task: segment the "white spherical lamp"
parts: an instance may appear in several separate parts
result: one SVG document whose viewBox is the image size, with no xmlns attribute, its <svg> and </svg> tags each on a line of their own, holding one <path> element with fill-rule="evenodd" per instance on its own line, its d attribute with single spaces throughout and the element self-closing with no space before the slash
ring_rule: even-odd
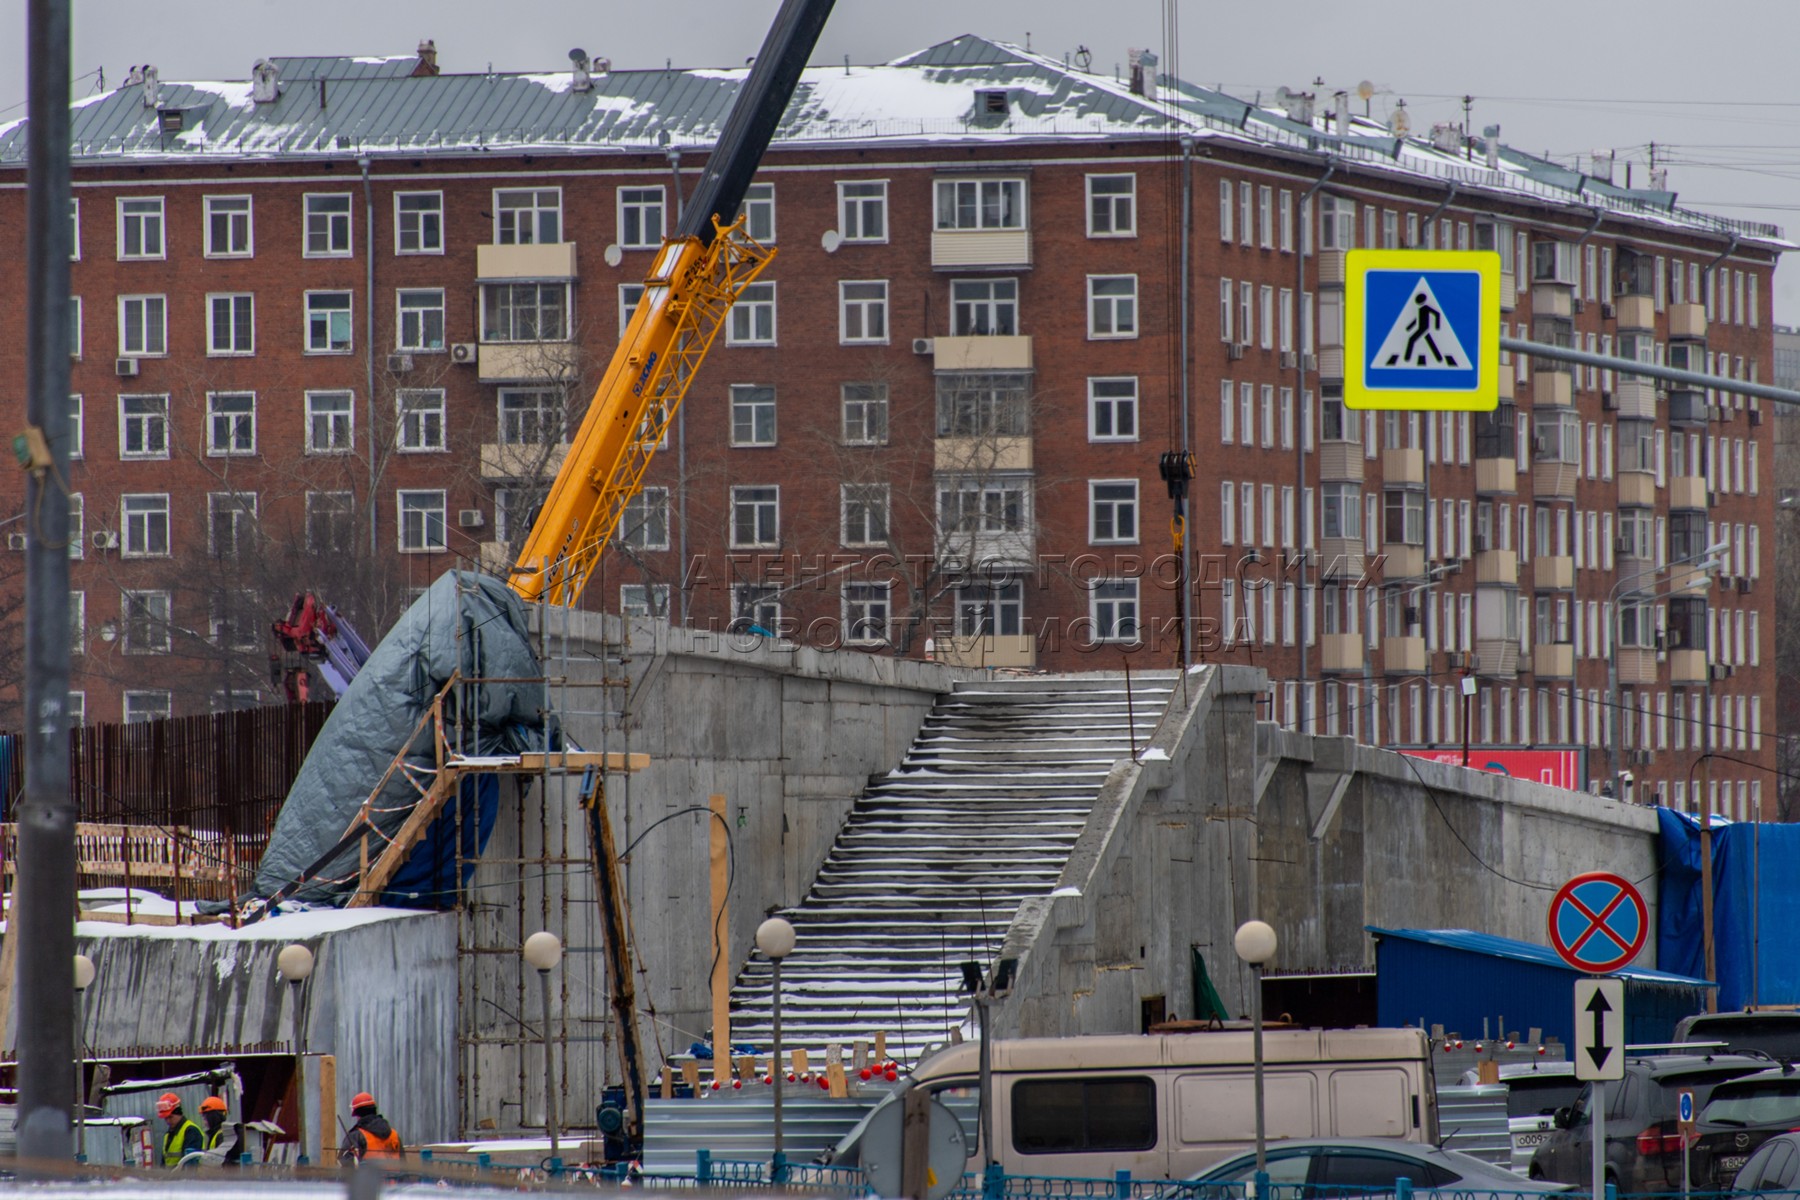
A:
<svg viewBox="0 0 1800 1200">
<path fill-rule="evenodd" d="M 1268 923 L 1258 920 L 1250 920 L 1241 925 L 1234 936 L 1234 948 L 1239 958 L 1247 963 L 1260 966 L 1273 958 L 1277 949 L 1277 937 L 1275 931 Z"/>
<path fill-rule="evenodd" d="M 793 952 L 796 941 L 796 933 L 791 923 L 781 917 L 771 917 L 760 924 L 755 935 L 756 948 L 769 959 L 783 959 Z"/>
<path fill-rule="evenodd" d="M 527 963 L 538 970 L 547 972 L 555 968 L 560 962 L 564 947 L 556 935 L 547 931 L 539 931 L 529 936 L 524 943 L 522 952 Z"/>
</svg>

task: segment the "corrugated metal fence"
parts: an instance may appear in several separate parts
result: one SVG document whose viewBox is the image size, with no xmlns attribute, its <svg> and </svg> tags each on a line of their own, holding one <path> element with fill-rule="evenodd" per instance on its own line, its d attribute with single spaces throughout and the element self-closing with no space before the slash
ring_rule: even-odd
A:
<svg viewBox="0 0 1800 1200">
<path fill-rule="evenodd" d="M 219 899 L 241 891 L 255 871 L 286 793 L 332 707 L 328 702 L 273 706 L 129 724 L 90 725 L 70 733 L 70 787 L 78 802 L 80 822 L 146 827 L 162 830 L 180 844 L 181 859 L 219 869 L 204 872 L 216 878 L 180 878 L 175 881 L 180 896 Z M 0 735 L 0 790 L 5 820 L 11 822 L 22 787 L 22 753 L 16 735 Z M 81 886 L 115 886 L 123 883 L 117 874 L 83 876 Z"/>
</svg>

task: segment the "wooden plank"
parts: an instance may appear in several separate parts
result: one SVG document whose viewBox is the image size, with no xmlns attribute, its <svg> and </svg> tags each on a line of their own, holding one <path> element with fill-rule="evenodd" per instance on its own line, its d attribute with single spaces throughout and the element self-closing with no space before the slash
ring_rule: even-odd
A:
<svg viewBox="0 0 1800 1200">
<path fill-rule="evenodd" d="M 417 804 L 367 873 L 346 906 L 352 908 L 372 906 L 405 861 L 430 823 L 437 815 L 460 782 L 461 772 L 446 768 L 439 771 L 431 787 Z"/>
<path fill-rule="evenodd" d="M 726 822 L 727 796 L 713 793 L 709 798 L 710 816 L 707 821 L 709 829 L 710 926 L 708 939 L 713 947 L 711 979 L 712 1023 L 711 1038 L 715 1063 L 724 1063 L 731 1055 L 731 1038 L 729 993 L 735 962 L 730 953 L 729 900 L 729 828 Z"/>
<path fill-rule="evenodd" d="M 519 755 L 518 771 L 540 772 L 546 769 L 580 771 L 590 766 L 611 772 L 636 772 L 647 768 L 651 760 L 649 755 L 644 753 L 596 752 L 527 752 Z"/>
<path fill-rule="evenodd" d="M 321 1148 L 320 1165 L 328 1165 L 336 1162 L 337 1100 L 337 1081 L 335 1055 L 326 1054 L 319 1057 L 319 1119 L 316 1127 L 320 1130 Z"/>
</svg>

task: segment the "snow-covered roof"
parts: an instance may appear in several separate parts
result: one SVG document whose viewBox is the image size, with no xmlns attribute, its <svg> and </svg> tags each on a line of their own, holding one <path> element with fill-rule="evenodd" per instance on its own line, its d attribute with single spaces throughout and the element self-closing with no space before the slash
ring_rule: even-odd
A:
<svg viewBox="0 0 1800 1200">
<path fill-rule="evenodd" d="M 1349 167 L 1455 183 L 1459 188 L 1585 207 L 1702 231 L 1777 242 L 1779 228 L 1680 209 L 1669 191 L 1626 188 L 1502 146 L 1491 169 L 1481 141 L 1454 152 L 1438 149 L 1428 137 L 1397 137 L 1381 122 L 1354 117 L 1343 128 L 1322 111 L 1304 122 L 1288 111 L 1165 77 L 1155 79 L 1155 98 L 1137 94 L 1125 82 L 1005 43 L 967 34 L 878 66 L 813 67 L 804 72 L 774 140 L 778 148 L 833 144 L 1005 143 L 1184 135 L 1318 157 L 1333 156 Z M 598 153 L 712 145 L 748 69 L 599 70 L 581 91 L 572 72 L 413 75 L 413 56 L 386 58 L 276 58 L 281 92 L 271 103 L 255 103 L 248 82 L 159 82 L 153 92 L 139 83 L 77 102 L 71 115 L 76 162 L 405 154 Z M 0 166 L 23 166 L 24 122 L 0 127 Z M 1005 91 L 1004 111 L 990 112 L 979 92 Z"/>
</svg>

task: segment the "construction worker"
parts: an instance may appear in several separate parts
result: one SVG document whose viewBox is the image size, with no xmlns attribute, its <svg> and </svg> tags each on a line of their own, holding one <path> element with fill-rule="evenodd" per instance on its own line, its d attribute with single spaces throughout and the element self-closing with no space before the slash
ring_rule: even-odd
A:
<svg viewBox="0 0 1800 1200">
<path fill-rule="evenodd" d="M 160 1096 L 156 1103 L 156 1114 L 166 1122 L 167 1128 L 162 1147 L 162 1165 L 170 1169 L 179 1166 L 187 1155 L 204 1151 L 205 1136 L 201 1128 L 185 1115 L 180 1097 L 171 1091 Z"/>
<path fill-rule="evenodd" d="M 201 1118 L 205 1125 L 204 1151 L 206 1162 L 213 1164 L 237 1165 L 238 1160 L 237 1149 L 239 1140 L 236 1130 L 226 1124 L 227 1105 L 223 1098 L 216 1096 L 209 1096 L 200 1103 Z"/>
<path fill-rule="evenodd" d="M 366 1092 L 359 1092 L 351 1101 L 352 1112 L 356 1119 L 346 1134 L 345 1143 L 339 1154 L 340 1161 L 360 1162 L 366 1159 L 398 1159 L 404 1157 L 404 1148 L 399 1136 L 387 1119 L 380 1114 L 373 1096 Z"/>
</svg>

